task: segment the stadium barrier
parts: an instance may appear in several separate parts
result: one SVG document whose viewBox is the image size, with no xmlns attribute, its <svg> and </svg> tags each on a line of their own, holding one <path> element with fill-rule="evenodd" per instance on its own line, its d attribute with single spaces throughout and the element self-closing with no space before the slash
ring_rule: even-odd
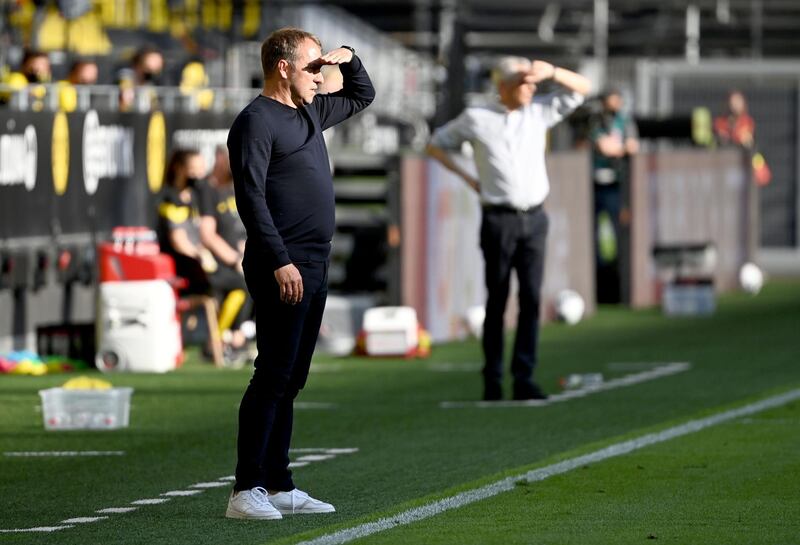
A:
<svg viewBox="0 0 800 545">
<path fill-rule="evenodd" d="M 0 350 L 36 346 L 35 329 L 44 324 L 90 322 L 94 320 L 95 307 L 96 243 L 107 238 L 112 228 L 119 225 L 155 225 L 157 200 L 169 151 L 177 147 L 199 148 L 210 168 L 213 164 L 214 147 L 225 142 L 233 114 L 206 113 L 201 116 L 184 113 L 130 113 L 89 111 L 69 113 L 1 110 L 0 121 L 3 131 L 0 135 Z"/>
<path fill-rule="evenodd" d="M 709 150 L 657 150 L 632 157 L 630 180 L 625 195 L 630 221 L 622 231 L 627 240 L 623 245 L 628 251 L 623 257 L 623 293 L 631 307 L 646 307 L 660 302 L 663 280 L 658 273 L 653 255 L 656 246 L 713 244 L 717 258 L 713 279 L 716 292 L 722 292 L 737 288 L 739 270 L 743 264 L 754 259 L 759 240 L 759 214 L 757 188 L 752 181 L 749 160 L 741 151 L 733 149 Z"/>
<path fill-rule="evenodd" d="M 468 332 L 465 318 L 469 307 L 485 304 L 484 263 L 479 244 L 481 213 L 477 196 L 460 179 L 433 161 L 413 155 L 404 157 L 401 168 L 401 282 L 403 304 L 414 307 L 435 342 L 463 338 Z M 550 220 L 541 315 L 545 321 L 555 318 L 554 305 L 559 292 L 565 289 L 576 290 L 585 301 L 587 316 L 595 310 L 594 259 L 592 240 L 590 162 L 587 152 L 566 151 L 551 153 L 547 159 L 551 191 L 545 206 Z M 517 308 L 512 284 L 512 293 L 507 312 L 507 322 L 511 327 L 515 323 Z"/>
</svg>

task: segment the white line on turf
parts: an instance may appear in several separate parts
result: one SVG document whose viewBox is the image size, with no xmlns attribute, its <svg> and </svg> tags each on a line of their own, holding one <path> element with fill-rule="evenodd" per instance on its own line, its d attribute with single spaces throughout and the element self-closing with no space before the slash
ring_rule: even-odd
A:
<svg viewBox="0 0 800 545">
<path fill-rule="evenodd" d="M 344 366 L 339 364 L 311 364 L 309 371 L 311 373 L 332 373 L 341 372 L 344 368 Z"/>
<path fill-rule="evenodd" d="M 428 367 L 429 371 L 446 373 L 453 372 L 477 372 L 481 370 L 482 366 L 478 363 L 463 363 L 441 362 L 439 363 L 431 363 Z"/>
<path fill-rule="evenodd" d="M 652 369 L 664 365 L 664 362 L 611 362 L 606 364 L 606 368 L 611 371 L 640 371 Z"/>
<path fill-rule="evenodd" d="M 299 410 L 329 410 L 336 409 L 337 405 L 333 403 L 323 402 L 294 402 L 293 408 Z M 240 403 L 237 402 L 235 406 L 238 410 Z"/>
<path fill-rule="evenodd" d="M 105 515 L 100 517 L 78 517 L 66 519 L 61 521 L 62 524 L 82 524 L 94 522 L 101 520 L 108 519 Z"/>
<path fill-rule="evenodd" d="M 197 489 L 193 490 L 178 490 L 166 492 L 161 494 L 161 496 L 170 497 L 181 497 L 190 496 L 202 493 L 202 490 Z M 222 483 L 223 485 L 227 485 L 227 483 Z"/>
<path fill-rule="evenodd" d="M 488 485 L 467 491 L 372 522 L 363 524 L 299 543 L 296 545 L 339 545 L 399 526 L 419 521 L 514 489 L 519 482 L 538 482 L 583 466 L 626 454 L 642 448 L 696 432 L 719 424 L 781 406 L 800 399 L 800 388 L 771 397 L 738 408 L 725 411 L 703 418 L 689 421 L 677 426 L 659 432 L 647 434 L 630 440 L 617 443 L 585 455 L 572 458 L 518 475 L 506 478 Z"/>
<path fill-rule="evenodd" d="M 650 370 L 628 375 L 603 382 L 597 385 L 573 390 L 568 390 L 562 393 L 549 396 L 547 400 L 501 401 L 447 401 L 440 403 L 440 407 L 445 409 L 456 408 L 502 408 L 525 407 L 540 407 L 562 402 L 600 392 L 641 383 L 687 371 L 692 367 L 688 362 L 674 362 Z"/>
<path fill-rule="evenodd" d="M 221 477 L 214 481 L 196 483 L 190 486 L 188 490 L 175 490 L 162 493 L 164 497 L 135 500 L 130 505 L 154 505 L 166 503 L 173 497 L 182 497 L 200 494 L 206 490 L 226 486 L 230 486 L 230 482 L 235 481 L 235 476 L 229 475 Z M 330 459 L 340 454 L 350 454 L 358 452 L 359 448 L 300 448 L 290 450 L 294 452 L 319 453 L 315 456 L 307 456 L 299 458 L 314 458 L 303 461 L 290 462 L 289 468 L 293 468 L 305 466 L 311 463 Z M 0 533 L 51 532 L 75 527 L 73 525 L 64 525 L 60 526 L 47 526 L 28 528 L 0 529 Z M 97 510 L 97 514 L 122 514 L 134 511 L 139 507 L 110 507 Z M 96 522 L 109 517 L 79 517 L 62 521 L 62 523 L 85 523 Z"/>
<path fill-rule="evenodd" d="M 203 482 L 197 483 L 190 485 L 190 488 L 196 488 L 203 489 L 214 488 L 228 486 L 230 485 L 226 482 L 222 481 L 214 481 L 210 482 Z"/>
<path fill-rule="evenodd" d="M 132 512 L 138 509 L 137 507 L 119 507 L 115 508 L 107 508 L 101 509 L 96 511 L 96 513 L 101 514 L 122 514 Z"/>
<path fill-rule="evenodd" d="M 332 409 L 336 408 L 336 405 L 332 403 L 320 402 L 294 402 L 294 409 L 319 410 L 325 410 Z"/>
<path fill-rule="evenodd" d="M 22 451 L 20 452 L 4 452 L 4 455 L 10 457 L 69 457 L 92 456 L 121 456 L 125 455 L 125 451 Z"/>
<path fill-rule="evenodd" d="M 167 498 L 151 498 L 147 499 L 143 499 L 132 501 L 130 505 L 153 505 L 165 503 L 170 500 Z"/>
<path fill-rule="evenodd" d="M 52 532 L 75 527 L 72 525 L 64 525 L 62 526 L 50 526 L 27 528 L 5 529 L 0 529 L 0 533 L 24 533 L 47 532 Z"/>
<path fill-rule="evenodd" d="M 322 461 L 334 458 L 336 456 L 332 454 L 311 454 L 307 455 L 304 455 L 296 459 L 299 462 L 309 462 Z"/>
</svg>

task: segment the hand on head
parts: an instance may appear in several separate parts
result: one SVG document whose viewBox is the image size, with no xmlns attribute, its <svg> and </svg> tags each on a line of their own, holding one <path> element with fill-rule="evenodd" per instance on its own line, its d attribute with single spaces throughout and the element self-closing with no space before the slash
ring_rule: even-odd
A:
<svg viewBox="0 0 800 545">
<path fill-rule="evenodd" d="M 538 83 L 553 78 L 556 70 L 554 65 L 545 61 L 538 60 L 534 60 L 529 71 L 525 76 L 525 83 Z"/>
<path fill-rule="evenodd" d="M 326 65 L 336 65 L 350 62 L 353 56 L 353 52 L 346 48 L 337 48 L 321 56 L 310 64 L 311 65 L 321 66 Z"/>
</svg>

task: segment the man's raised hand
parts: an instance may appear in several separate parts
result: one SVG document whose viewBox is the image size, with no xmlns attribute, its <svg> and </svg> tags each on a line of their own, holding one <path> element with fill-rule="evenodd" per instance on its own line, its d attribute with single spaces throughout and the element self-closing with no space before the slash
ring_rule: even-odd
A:
<svg viewBox="0 0 800 545">
<path fill-rule="evenodd" d="M 321 65 L 336 65 L 350 62 L 353 57 L 353 53 L 350 49 L 344 48 L 337 48 L 321 56 L 317 61 Z"/>
<path fill-rule="evenodd" d="M 556 69 L 554 65 L 545 61 L 535 60 L 532 63 L 531 68 L 528 74 L 531 78 L 533 83 L 538 83 L 545 80 L 552 79 L 555 75 Z"/>
</svg>

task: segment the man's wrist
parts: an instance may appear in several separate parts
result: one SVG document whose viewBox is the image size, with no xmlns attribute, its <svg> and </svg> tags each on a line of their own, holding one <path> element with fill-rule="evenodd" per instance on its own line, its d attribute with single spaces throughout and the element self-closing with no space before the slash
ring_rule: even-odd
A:
<svg viewBox="0 0 800 545">
<path fill-rule="evenodd" d="M 346 45 L 341 45 L 340 48 L 348 49 L 351 53 L 351 61 L 355 54 L 355 50 L 353 47 Z"/>
<path fill-rule="evenodd" d="M 553 65 L 553 68 L 552 73 L 550 79 L 552 80 L 556 80 L 558 68 L 557 66 Z"/>
</svg>

